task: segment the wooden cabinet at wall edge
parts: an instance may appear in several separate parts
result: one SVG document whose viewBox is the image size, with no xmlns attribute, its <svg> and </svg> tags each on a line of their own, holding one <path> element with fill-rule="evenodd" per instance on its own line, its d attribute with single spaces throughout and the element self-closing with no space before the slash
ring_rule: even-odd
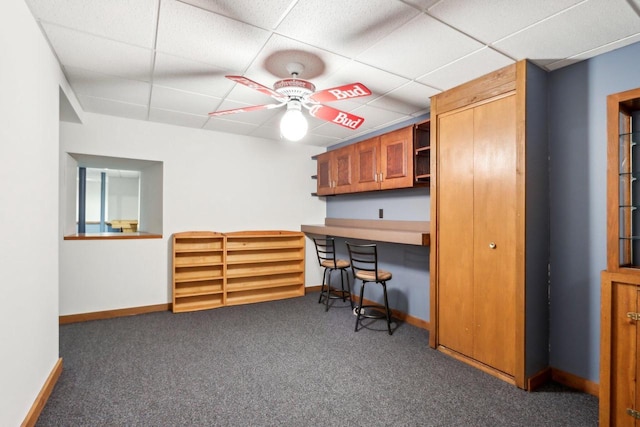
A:
<svg viewBox="0 0 640 427">
<path fill-rule="evenodd" d="M 599 425 L 604 427 L 611 426 L 640 426 L 640 386 L 638 380 L 640 373 L 640 357 L 638 350 L 640 342 L 640 240 L 635 225 L 640 217 L 640 190 L 637 178 L 640 174 L 638 168 L 640 153 L 637 148 L 640 141 L 640 88 L 607 96 L 607 270 L 601 273 L 601 331 L 599 405 Z"/>
<path fill-rule="evenodd" d="M 324 153 L 317 156 L 317 195 L 320 196 L 403 188 L 429 185 L 430 152 L 429 147 L 429 120 Z"/>
</svg>

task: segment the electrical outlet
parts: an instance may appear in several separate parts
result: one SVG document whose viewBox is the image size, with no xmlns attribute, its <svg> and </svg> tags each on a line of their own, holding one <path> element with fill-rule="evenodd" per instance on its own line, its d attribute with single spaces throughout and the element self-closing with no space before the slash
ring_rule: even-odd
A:
<svg viewBox="0 0 640 427">
<path fill-rule="evenodd" d="M 378 214 L 380 219 L 384 218 L 383 217 L 383 209 L 379 209 L 379 213 Z"/>
</svg>

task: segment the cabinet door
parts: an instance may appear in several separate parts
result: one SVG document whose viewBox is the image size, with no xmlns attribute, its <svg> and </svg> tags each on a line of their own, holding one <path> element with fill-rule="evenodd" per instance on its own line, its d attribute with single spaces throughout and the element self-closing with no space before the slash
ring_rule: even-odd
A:
<svg viewBox="0 0 640 427">
<path fill-rule="evenodd" d="M 613 292 L 612 301 L 612 333 L 611 342 L 614 343 L 611 358 L 611 426 L 633 426 L 640 424 L 640 420 L 635 419 L 627 413 L 628 409 L 640 411 L 637 381 L 639 359 L 638 354 L 638 321 L 630 318 L 628 313 L 640 313 L 640 287 L 626 284 L 614 283 L 612 287 Z"/>
<path fill-rule="evenodd" d="M 353 166 L 355 162 L 354 155 L 354 145 L 350 145 L 331 152 L 332 154 L 332 164 L 334 180 L 334 193 L 337 194 L 349 193 L 354 191 L 355 187 L 353 172 Z"/>
<path fill-rule="evenodd" d="M 324 195 L 329 195 L 334 193 L 332 177 L 332 169 L 331 152 L 327 152 L 321 154 L 317 156 L 317 193 L 319 196 Z"/>
<path fill-rule="evenodd" d="M 516 184 L 515 97 L 511 96 L 486 104 L 439 117 L 438 122 L 439 141 L 438 186 L 438 313 L 438 340 L 440 344 L 510 375 L 515 375 L 516 327 L 515 323 L 516 303 L 515 296 L 516 284 Z"/>
<path fill-rule="evenodd" d="M 355 165 L 356 179 L 355 183 L 356 191 L 365 191 L 378 190 L 380 187 L 378 169 L 379 147 L 379 137 L 375 137 L 355 144 Z"/>
<path fill-rule="evenodd" d="M 471 356 L 473 352 L 473 294 L 474 290 L 473 261 L 473 210 L 473 110 L 469 109 L 458 113 L 438 117 L 438 130 L 440 143 L 438 147 L 438 234 L 438 286 L 437 335 L 439 344 L 463 354 Z"/>
<path fill-rule="evenodd" d="M 381 175 L 379 180 L 381 189 L 407 188 L 412 186 L 413 182 L 413 127 L 409 127 L 390 132 L 380 136 L 380 153 L 379 172 Z"/>
<path fill-rule="evenodd" d="M 474 192 L 473 196 L 474 206 L 474 289 L 474 358 L 509 375 L 515 375 L 516 327 L 516 177 L 516 145 L 515 94 L 474 108 Z"/>
</svg>

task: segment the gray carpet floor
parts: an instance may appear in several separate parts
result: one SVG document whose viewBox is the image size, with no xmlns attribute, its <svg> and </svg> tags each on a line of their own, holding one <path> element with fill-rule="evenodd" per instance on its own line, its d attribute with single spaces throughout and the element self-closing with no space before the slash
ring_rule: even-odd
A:
<svg viewBox="0 0 640 427">
<path fill-rule="evenodd" d="M 428 331 L 399 322 L 392 336 L 388 335 L 383 320 L 354 333 L 355 315 L 338 299 L 327 313 L 317 301 L 319 293 L 311 293 L 305 297 L 181 314 L 163 312 L 60 326 L 60 352 L 64 366 L 62 374 L 36 425 L 45 426 L 597 426 L 598 399 L 552 383 L 535 392 L 523 391 L 428 347 Z"/>
</svg>

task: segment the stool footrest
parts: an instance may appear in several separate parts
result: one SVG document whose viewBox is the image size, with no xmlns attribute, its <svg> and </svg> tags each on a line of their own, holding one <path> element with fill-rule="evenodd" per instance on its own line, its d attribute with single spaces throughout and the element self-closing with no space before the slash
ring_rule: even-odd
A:
<svg viewBox="0 0 640 427">
<path fill-rule="evenodd" d="M 386 319 L 386 310 L 384 306 L 380 305 L 363 305 L 359 306 L 355 309 L 355 313 L 357 316 L 359 309 L 365 309 L 360 314 L 360 318 L 381 319 Z"/>
</svg>

